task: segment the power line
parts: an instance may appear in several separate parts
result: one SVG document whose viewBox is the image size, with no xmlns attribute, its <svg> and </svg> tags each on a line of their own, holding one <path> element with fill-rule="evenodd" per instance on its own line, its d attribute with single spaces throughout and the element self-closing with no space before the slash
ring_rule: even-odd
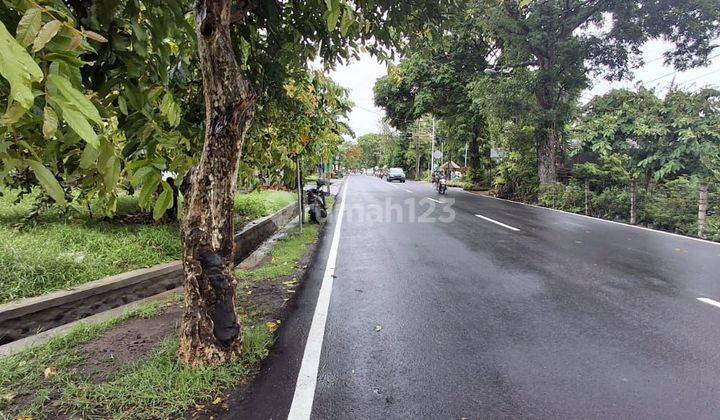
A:
<svg viewBox="0 0 720 420">
<path fill-rule="evenodd" d="M 675 71 L 665 74 L 649 81 L 643 82 L 646 83 L 652 83 L 681 72 L 681 70 L 675 70 Z M 715 58 L 720 57 L 720 53 L 708 57 L 708 60 L 711 60 Z"/>
</svg>

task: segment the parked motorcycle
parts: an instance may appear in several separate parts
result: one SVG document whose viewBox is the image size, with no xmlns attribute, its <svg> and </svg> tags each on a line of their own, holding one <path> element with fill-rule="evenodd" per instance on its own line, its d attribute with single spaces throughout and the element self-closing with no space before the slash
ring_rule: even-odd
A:
<svg viewBox="0 0 720 420">
<path fill-rule="evenodd" d="M 325 199 L 325 194 L 321 188 L 325 183 L 323 180 L 318 180 L 316 188 L 312 188 L 306 191 L 308 207 L 308 212 L 310 220 L 315 223 L 320 223 L 327 218 L 327 213 Z"/>
<path fill-rule="evenodd" d="M 439 194 L 445 194 L 447 190 L 447 180 L 444 176 L 440 176 L 438 180 L 437 179 L 436 187 Z"/>
</svg>

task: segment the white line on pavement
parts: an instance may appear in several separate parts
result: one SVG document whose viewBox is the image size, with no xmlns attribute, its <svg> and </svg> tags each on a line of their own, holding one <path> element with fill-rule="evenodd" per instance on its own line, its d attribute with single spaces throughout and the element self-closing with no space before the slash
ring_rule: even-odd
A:
<svg viewBox="0 0 720 420">
<path fill-rule="evenodd" d="M 405 189 L 403 190 L 409 193 L 413 193 L 414 192 L 408 189 Z"/>
<path fill-rule="evenodd" d="M 514 227 L 484 216 L 477 214 L 475 216 L 482 219 L 498 225 L 506 228 L 516 232 L 520 231 L 520 229 Z"/>
<path fill-rule="evenodd" d="M 716 307 L 720 308 L 720 302 L 716 301 L 712 299 L 706 298 L 697 298 L 698 301 L 715 306 Z"/>
<path fill-rule="evenodd" d="M 444 204 L 444 202 L 442 201 L 427 197 L 425 198 L 427 199 L 434 202 L 441 204 Z"/>
<path fill-rule="evenodd" d="M 474 195 L 472 196 L 508 202 L 516 205 L 530 207 L 538 209 L 562 213 L 572 216 L 593 220 L 593 221 L 609 223 L 628 228 L 639 229 L 659 234 L 668 235 L 683 239 L 719 246 L 720 242 L 716 242 L 704 239 L 687 236 L 670 232 L 663 231 L 636 225 L 631 225 L 626 223 L 609 220 L 576 213 L 571 213 L 566 211 L 515 201 L 501 198 L 478 194 L 468 191 L 462 190 L 467 194 Z"/>
<path fill-rule="evenodd" d="M 323 278 L 306 344 L 293 398 L 288 418 L 292 420 L 303 420 L 310 419 L 312 410 L 326 323 L 332 290 L 342 223 L 347 197 L 348 182 L 346 181 L 341 199 L 340 208 L 336 219 L 338 223 L 335 227 Z"/>
</svg>

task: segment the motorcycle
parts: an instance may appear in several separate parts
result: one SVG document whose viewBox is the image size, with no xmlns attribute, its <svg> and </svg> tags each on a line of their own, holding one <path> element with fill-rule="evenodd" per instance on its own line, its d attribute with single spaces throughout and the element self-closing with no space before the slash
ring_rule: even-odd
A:
<svg viewBox="0 0 720 420">
<path fill-rule="evenodd" d="M 310 220 L 315 223 L 320 223 L 327 218 L 327 213 L 325 199 L 325 194 L 321 188 L 324 184 L 324 181 L 318 180 L 316 188 L 312 188 L 306 191 L 308 206 L 308 212 Z"/>
<path fill-rule="evenodd" d="M 444 176 L 440 176 L 438 180 L 437 181 L 436 187 L 439 194 L 445 194 L 447 189 L 447 180 Z"/>
</svg>

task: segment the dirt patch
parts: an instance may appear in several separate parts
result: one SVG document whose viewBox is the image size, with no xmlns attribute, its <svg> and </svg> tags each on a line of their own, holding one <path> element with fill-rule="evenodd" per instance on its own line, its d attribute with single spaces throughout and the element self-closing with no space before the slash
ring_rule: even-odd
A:
<svg viewBox="0 0 720 420">
<path fill-rule="evenodd" d="M 81 368 L 81 373 L 94 383 L 106 382 L 124 366 L 145 356 L 164 339 L 176 333 L 182 312 L 182 306 L 173 303 L 164 313 L 156 317 L 131 319 L 109 330 L 105 335 L 82 346 L 80 351 L 86 361 Z"/>
</svg>

